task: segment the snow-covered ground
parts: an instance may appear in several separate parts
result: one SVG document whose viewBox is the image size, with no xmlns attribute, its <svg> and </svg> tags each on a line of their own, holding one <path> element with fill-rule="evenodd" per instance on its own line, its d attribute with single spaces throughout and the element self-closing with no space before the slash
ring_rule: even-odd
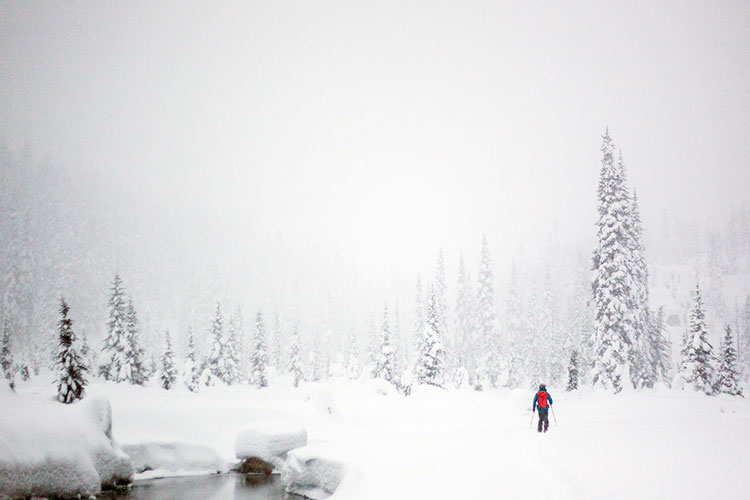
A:
<svg viewBox="0 0 750 500">
<path fill-rule="evenodd" d="M 570 394 L 550 386 L 557 423 L 552 422 L 549 433 L 541 435 L 530 429 L 532 391 L 444 391 L 429 387 L 416 387 L 411 396 L 384 395 L 370 384 L 335 380 L 324 385 L 308 384 L 294 390 L 281 382 L 262 390 L 242 386 L 204 389 L 201 394 L 99 383 L 89 388 L 89 396 L 106 396 L 112 403 L 114 438 L 124 445 L 152 442 L 191 443 L 213 447 L 226 462 L 235 462 L 235 441 L 239 433 L 254 422 L 276 418 L 298 423 L 307 429 L 309 448 L 295 455 L 298 464 L 316 454 L 337 467 L 327 468 L 343 475 L 333 499 L 494 498 L 533 499 L 583 499 L 744 498 L 750 490 L 750 455 L 745 451 L 750 442 L 750 402 L 741 398 L 711 397 L 691 392 L 665 389 L 624 393 L 617 396 L 589 389 Z M 19 386 L 20 396 L 50 399 L 54 388 L 46 383 L 34 382 Z M 6 392 L 1 394 L 3 408 L 10 401 Z"/>
</svg>

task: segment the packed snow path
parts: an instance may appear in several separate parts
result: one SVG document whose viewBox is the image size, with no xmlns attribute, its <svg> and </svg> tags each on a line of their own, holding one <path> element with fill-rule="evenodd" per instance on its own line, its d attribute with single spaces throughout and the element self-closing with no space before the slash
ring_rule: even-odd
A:
<svg viewBox="0 0 750 500">
<path fill-rule="evenodd" d="M 89 394 L 108 396 L 112 403 L 114 436 L 124 445 L 151 441 L 194 443 L 213 447 L 226 461 L 234 461 L 235 436 L 252 421 L 280 418 L 295 421 L 307 427 L 310 445 L 344 459 L 348 471 L 333 498 L 337 500 L 495 498 L 538 499 L 540 495 L 550 499 L 692 499 L 745 497 L 750 489 L 750 459 L 745 449 L 750 442 L 750 402 L 742 398 L 714 397 L 674 390 L 646 391 L 615 395 L 587 390 L 569 394 L 551 388 L 558 425 L 551 421 L 549 433 L 541 435 L 530 427 L 532 391 L 446 391 L 417 387 L 411 396 L 383 395 L 375 386 L 356 382 L 334 382 L 323 385 L 310 384 L 297 389 L 280 385 L 261 390 L 246 387 L 212 388 L 196 393 L 95 383 Z M 41 398 L 48 387 L 38 389 Z"/>
</svg>

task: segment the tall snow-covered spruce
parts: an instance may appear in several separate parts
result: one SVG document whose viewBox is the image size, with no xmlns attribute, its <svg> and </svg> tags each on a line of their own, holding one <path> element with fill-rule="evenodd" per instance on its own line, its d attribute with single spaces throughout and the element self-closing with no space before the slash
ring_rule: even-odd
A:
<svg viewBox="0 0 750 500">
<path fill-rule="evenodd" d="M 295 325 L 292 332 L 290 343 L 288 365 L 288 372 L 292 375 L 294 387 L 298 387 L 300 382 L 304 379 L 300 358 L 300 345 L 298 327 Z"/>
<path fill-rule="evenodd" d="M 126 318 L 126 336 L 121 368 L 120 369 L 119 380 L 126 381 L 131 384 L 136 385 L 143 385 L 147 379 L 145 371 L 144 360 L 144 350 L 140 341 L 140 336 L 139 325 L 136 312 L 131 298 L 128 299 Z"/>
<path fill-rule="evenodd" d="M 469 276 L 465 269 L 463 254 L 461 253 L 459 259 L 459 265 L 458 270 L 455 315 L 455 341 L 454 345 L 457 370 L 462 370 L 469 375 L 469 382 L 473 383 L 477 365 L 475 344 L 476 340 L 474 316 L 474 298 Z"/>
<path fill-rule="evenodd" d="M 251 358 L 251 382 L 258 387 L 263 388 L 268 386 L 267 371 L 268 360 L 265 333 L 265 328 L 262 313 L 259 311 L 256 316 L 255 326 L 253 340 Z"/>
<path fill-rule="evenodd" d="M 568 367 L 568 380 L 566 388 L 567 391 L 571 391 L 579 389 L 579 370 L 578 351 L 574 349 L 571 353 L 569 362 Z"/>
<path fill-rule="evenodd" d="M 708 340 L 708 333 L 705 318 L 705 311 L 699 285 L 697 283 L 693 299 L 693 305 L 689 319 L 689 326 L 681 354 L 680 374 L 683 380 L 690 386 L 707 394 L 714 394 L 714 383 L 715 371 L 712 347 Z"/>
<path fill-rule="evenodd" d="M 170 335 L 168 330 L 165 333 L 165 343 L 166 345 L 164 353 L 161 359 L 161 384 L 164 389 L 169 390 L 173 388 L 175 384 L 177 376 L 177 371 L 175 367 Z"/>
<path fill-rule="evenodd" d="M 119 382 L 127 344 L 127 309 L 120 275 L 116 272 L 112 285 L 109 301 L 109 311 L 108 330 L 100 358 L 99 373 L 104 379 Z"/>
<path fill-rule="evenodd" d="M 210 332 L 211 345 L 209 354 L 206 360 L 205 367 L 201 379 L 205 385 L 213 385 L 216 381 L 220 381 L 226 384 L 231 384 L 233 373 L 228 361 L 228 349 L 224 335 L 224 329 L 223 324 L 224 320 L 220 304 L 217 302 L 215 313 Z"/>
<path fill-rule="evenodd" d="M 361 369 L 359 357 L 360 356 L 359 351 L 356 332 L 355 328 L 352 326 L 350 335 L 349 336 L 349 344 L 346 363 L 346 372 L 348 379 L 355 380 L 359 378 L 361 374 Z"/>
<path fill-rule="evenodd" d="M 737 358 L 731 326 L 727 324 L 724 338 L 721 344 L 720 363 L 718 375 L 718 379 L 716 387 L 717 391 L 725 394 L 743 396 L 740 384 L 740 372 L 737 366 Z"/>
<path fill-rule="evenodd" d="M 630 215 L 631 202 L 624 178 L 624 169 L 614 161 L 614 145 L 608 131 L 603 137 L 601 166 L 598 193 L 597 246 L 593 255 L 593 275 L 592 288 L 595 313 L 595 328 L 593 342 L 593 358 L 592 379 L 593 383 L 618 393 L 622 390 L 624 383 L 633 383 L 633 372 L 627 369 L 631 360 L 631 351 L 636 345 L 636 333 L 634 327 L 633 292 L 635 287 L 632 266 L 632 239 Z"/>
<path fill-rule="evenodd" d="M 391 334 L 388 319 L 388 307 L 386 302 L 384 307 L 383 320 L 380 331 L 380 346 L 379 353 L 376 359 L 375 370 L 375 377 L 384 379 L 391 383 L 395 383 L 394 356 L 393 347 L 391 341 Z"/>
<path fill-rule="evenodd" d="M 479 343 L 482 353 L 478 365 L 478 373 L 475 377 L 482 385 L 486 384 L 496 388 L 500 372 L 498 347 L 497 316 L 494 289 L 494 277 L 491 267 L 490 254 L 487 239 L 483 234 L 478 280 L 477 301 L 477 325 L 479 336 Z"/>
<path fill-rule="evenodd" d="M 183 372 L 183 381 L 190 392 L 198 392 L 200 383 L 200 375 L 199 368 L 197 364 L 196 352 L 192 327 L 190 327 L 188 331 L 188 343 L 186 360 Z"/>
<path fill-rule="evenodd" d="M 73 321 L 69 317 L 69 307 L 64 298 L 60 298 L 60 312 L 61 318 L 58 324 L 59 336 L 59 351 L 55 362 L 59 371 L 57 393 L 58 402 L 69 404 L 83 398 L 87 382 L 85 374 L 87 369 L 77 347 L 76 337 L 72 327 Z"/>
<path fill-rule="evenodd" d="M 415 381 L 420 384 L 426 384 L 440 387 L 444 387 L 444 379 L 445 355 L 441 338 L 441 328 L 439 322 L 438 307 L 434 291 L 431 286 L 429 293 L 426 314 L 426 322 L 419 343 L 418 357 L 416 361 L 415 370 Z"/>
<path fill-rule="evenodd" d="M 8 384 L 11 390 L 15 390 L 15 374 L 13 368 L 12 345 L 12 340 L 10 332 L 10 326 L 7 318 L 3 323 L 2 337 L 0 343 L 0 366 L 3 371 L 4 377 Z"/>
</svg>

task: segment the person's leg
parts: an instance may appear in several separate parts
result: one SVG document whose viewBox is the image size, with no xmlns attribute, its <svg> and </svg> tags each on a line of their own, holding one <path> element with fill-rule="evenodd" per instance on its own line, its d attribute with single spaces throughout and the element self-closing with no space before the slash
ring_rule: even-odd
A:
<svg viewBox="0 0 750 500">
<path fill-rule="evenodd" d="M 538 409 L 538 432 L 540 433 L 542 432 L 543 424 L 543 416 L 544 412 L 540 409 L 539 411 Z"/>
<path fill-rule="evenodd" d="M 545 411 L 544 428 L 544 432 L 547 432 L 549 426 L 548 411 Z"/>
</svg>

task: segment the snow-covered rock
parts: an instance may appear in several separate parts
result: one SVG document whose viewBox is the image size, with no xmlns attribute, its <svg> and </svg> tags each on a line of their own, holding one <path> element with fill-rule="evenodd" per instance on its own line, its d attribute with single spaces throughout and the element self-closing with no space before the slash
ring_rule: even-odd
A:
<svg viewBox="0 0 750 500">
<path fill-rule="evenodd" d="M 239 433 L 235 440 L 235 456 L 239 459 L 245 459 L 254 457 L 259 458 L 279 469 L 284 465 L 286 455 L 289 451 L 307 444 L 307 431 L 303 426 L 286 420 L 262 420 L 254 423 Z"/>
<path fill-rule="evenodd" d="M 192 474 L 208 474 L 226 472 L 228 467 L 215 450 L 207 446 L 184 443 L 155 443 L 151 442 L 132 445 L 123 445 L 123 451 L 132 458 L 134 468 L 139 478 L 168 476 Z"/>
<path fill-rule="evenodd" d="M 73 405 L 65 405 L 54 402 L 3 394 L 0 398 L 0 449 L 0 498 L 57 496 L 62 497 L 88 496 L 98 494 L 102 487 L 128 483 L 132 480 L 133 472 L 129 457 L 124 454 L 112 437 L 111 409 L 108 399 L 90 398 Z"/>
<path fill-rule="evenodd" d="M 342 480 L 345 469 L 344 461 L 334 453 L 322 446 L 306 446 L 289 452 L 282 471 L 282 481 L 287 492 L 317 500 L 328 498 L 335 492 Z"/>
</svg>

